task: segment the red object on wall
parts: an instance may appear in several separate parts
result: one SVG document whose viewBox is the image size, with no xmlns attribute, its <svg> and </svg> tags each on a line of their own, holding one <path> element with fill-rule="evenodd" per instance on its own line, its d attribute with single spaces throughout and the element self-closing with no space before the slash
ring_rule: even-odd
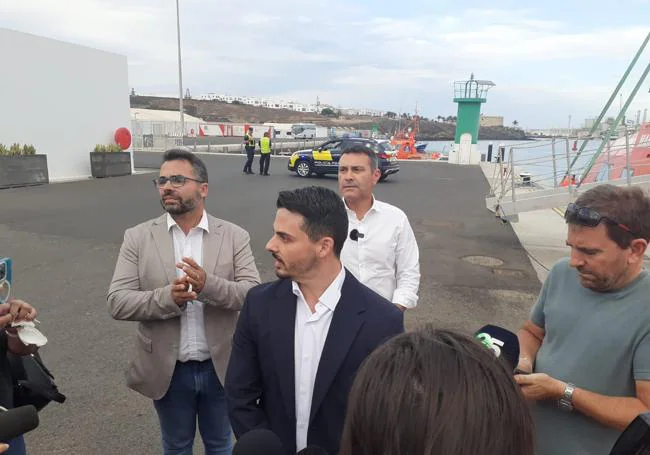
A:
<svg viewBox="0 0 650 455">
<path fill-rule="evenodd" d="M 132 138 L 130 131 L 126 127 L 121 127 L 116 130 L 114 138 L 117 145 L 119 145 L 122 150 L 125 150 L 129 148 L 131 144 Z"/>
</svg>

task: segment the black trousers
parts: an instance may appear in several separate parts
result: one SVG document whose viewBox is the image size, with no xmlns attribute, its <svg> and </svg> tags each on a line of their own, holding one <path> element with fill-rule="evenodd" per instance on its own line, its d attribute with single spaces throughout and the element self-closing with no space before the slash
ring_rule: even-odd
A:
<svg viewBox="0 0 650 455">
<path fill-rule="evenodd" d="M 268 174 L 269 167 L 270 163 L 270 153 L 261 153 L 259 162 L 260 166 L 260 174 Z"/>
<path fill-rule="evenodd" d="M 254 158 L 254 153 L 255 149 L 253 148 L 246 147 L 246 151 L 247 157 L 243 171 L 243 172 L 248 173 L 252 173 L 252 165 Z"/>
</svg>

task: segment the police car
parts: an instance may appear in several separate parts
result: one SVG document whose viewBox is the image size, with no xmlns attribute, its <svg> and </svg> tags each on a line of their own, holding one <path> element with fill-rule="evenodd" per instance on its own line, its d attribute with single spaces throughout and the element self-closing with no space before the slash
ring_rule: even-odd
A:
<svg viewBox="0 0 650 455">
<path fill-rule="evenodd" d="M 294 172 L 301 177 L 309 177 L 313 175 L 337 174 L 338 170 L 339 160 L 344 150 L 356 145 L 362 145 L 372 150 L 378 155 L 381 174 L 379 181 L 383 181 L 390 175 L 399 172 L 399 163 L 396 158 L 395 153 L 390 147 L 372 139 L 356 138 L 342 138 L 328 141 L 313 149 L 296 151 L 290 157 L 288 165 L 288 170 Z"/>
</svg>

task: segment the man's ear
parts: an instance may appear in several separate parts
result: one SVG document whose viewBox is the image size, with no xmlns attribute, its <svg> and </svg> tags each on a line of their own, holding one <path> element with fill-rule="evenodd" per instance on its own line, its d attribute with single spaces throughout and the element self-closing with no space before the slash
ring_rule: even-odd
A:
<svg viewBox="0 0 650 455">
<path fill-rule="evenodd" d="M 379 179 L 381 176 L 381 170 L 378 168 L 376 168 L 373 172 L 373 184 L 374 184 L 378 183 Z"/>
<path fill-rule="evenodd" d="M 322 258 L 327 256 L 330 252 L 334 250 L 334 240 L 332 237 L 326 236 L 320 240 L 320 247 L 318 251 L 318 255 Z"/>
<path fill-rule="evenodd" d="M 629 260 L 630 263 L 634 263 L 643 262 L 643 258 L 648 246 L 648 242 L 644 239 L 635 239 L 631 242 L 630 247 L 631 254 Z"/>
</svg>

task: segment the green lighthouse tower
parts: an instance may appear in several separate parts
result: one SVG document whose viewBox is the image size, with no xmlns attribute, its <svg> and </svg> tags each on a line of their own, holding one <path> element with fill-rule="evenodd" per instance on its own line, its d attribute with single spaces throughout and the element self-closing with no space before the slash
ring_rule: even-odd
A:
<svg viewBox="0 0 650 455">
<path fill-rule="evenodd" d="M 480 153 L 477 147 L 478 136 L 480 121 L 481 107 L 482 103 L 485 103 L 488 90 L 495 85 L 492 81 L 480 80 L 475 80 L 472 72 L 470 80 L 454 82 L 454 102 L 458 104 L 456 128 L 454 145 L 452 150 L 449 154 L 449 162 L 456 164 L 478 164 L 480 161 Z"/>
</svg>

